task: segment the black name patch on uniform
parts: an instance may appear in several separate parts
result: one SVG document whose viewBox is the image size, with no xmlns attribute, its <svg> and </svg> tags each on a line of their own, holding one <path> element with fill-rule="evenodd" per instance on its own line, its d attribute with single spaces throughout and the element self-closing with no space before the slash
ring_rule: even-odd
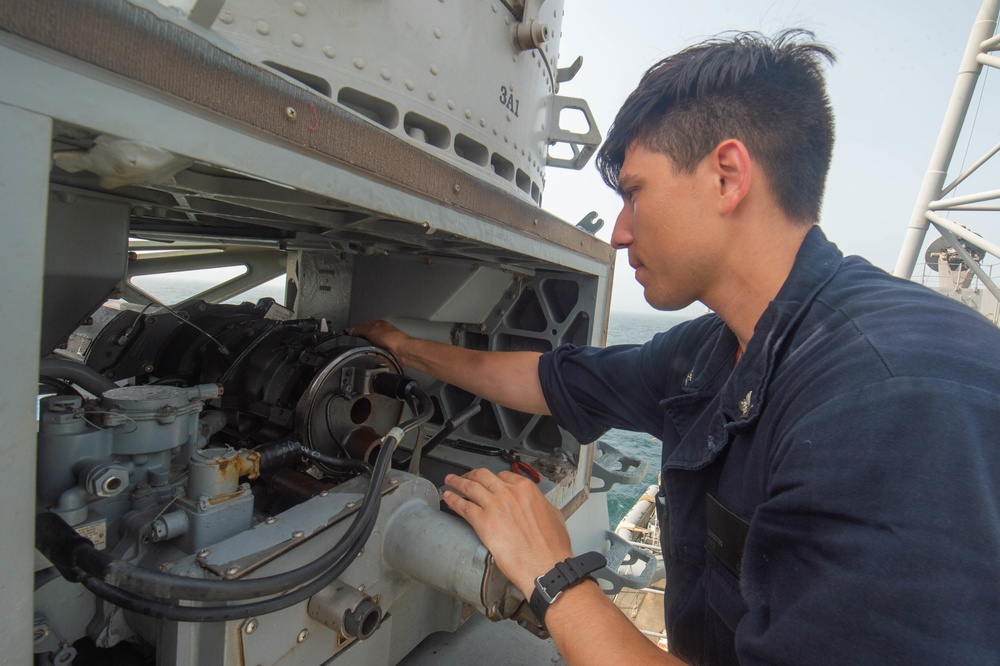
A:
<svg viewBox="0 0 1000 666">
<path fill-rule="evenodd" d="M 713 555 L 734 575 L 740 577 L 742 558 L 749 527 L 749 523 L 731 511 L 709 494 L 706 494 L 707 531 L 706 544 L 706 550 Z"/>
</svg>

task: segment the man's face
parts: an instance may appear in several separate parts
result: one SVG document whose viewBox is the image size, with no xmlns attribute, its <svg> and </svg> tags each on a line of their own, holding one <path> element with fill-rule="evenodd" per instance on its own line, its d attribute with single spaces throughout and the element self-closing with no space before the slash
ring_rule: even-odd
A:
<svg viewBox="0 0 1000 666">
<path fill-rule="evenodd" d="M 677 310 L 705 297 L 705 292 L 721 266 L 713 264 L 723 240 L 716 216 L 712 215 L 714 178 L 707 167 L 707 159 L 699 164 L 691 175 L 680 172 L 668 156 L 633 144 L 627 152 L 619 175 L 619 189 L 623 199 L 623 208 L 617 219 L 611 242 L 615 248 L 627 250 L 629 263 L 635 270 L 635 278 L 644 288 L 645 299 L 655 308 L 661 310 Z"/>
</svg>

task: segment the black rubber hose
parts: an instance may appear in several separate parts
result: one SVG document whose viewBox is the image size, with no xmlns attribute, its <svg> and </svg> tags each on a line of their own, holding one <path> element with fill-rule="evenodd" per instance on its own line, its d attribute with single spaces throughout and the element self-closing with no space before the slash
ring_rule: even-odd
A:
<svg viewBox="0 0 1000 666">
<path fill-rule="evenodd" d="M 415 385 L 411 388 L 410 393 L 415 399 L 421 403 L 420 409 L 415 417 L 401 424 L 399 428 L 405 432 L 408 432 L 414 428 L 425 424 L 433 415 L 433 403 L 427 394 L 419 387 L 419 386 Z"/>
<path fill-rule="evenodd" d="M 114 558 L 95 548 L 55 515 L 48 512 L 40 513 L 36 519 L 36 547 L 63 572 L 76 572 L 77 581 L 82 571 L 126 592 L 135 593 L 138 597 L 153 596 L 163 599 L 188 599 L 204 601 L 235 601 L 259 598 L 294 588 L 324 573 L 343 555 L 343 545 L 354 538 L 355 527 L 363 514 L 371 513 L 371 505 L 378 506 L 382 485 L 388 466 L 386 462 L 379 476 L 379 462 L 383 460 L 385 450 L 396 449 L 394 444 L 382 447 L 368 488 L 362 500 L 362 508 L 349 530 L 335 547 L 315 560 L 294 570 L 261 578 L 232 581 L 188 578 L 146 569 Z"/>
<path fill-rule="evenodd" d="M 182 622 L 211 622 L 226 621 L 275 612 L 305 600 L 334 581 L 351 565 L 371 534 L 377 518 L 381 500 L 381 483 L 387 472 L 397 441 L 384 445 L 376 462 L 371 485 L 365 495 L 364 504 L 342 540 L 329 552 L 338 554 L 337 560 L 332 567 L 308 584 L 270 599 L 244 604 L 229 606 L 180 606 L 144 597 L 116 587 L 98 579 L 88 578 L 83 581 L 84 586 L 99 597 L 128 610 L 156 618 Z M 376 491 L 369 502 L 370 491 L 373 487 Z M 342 545 L 349 540 L 350 544 L 345 550 Z M 252 581 L 232 581 L 227 584 L 241 582 L 257 582 Z"/>
<path fill-rule="evenodd" d="M 260 472 L 266 472 L 289 465 L 302 457 L 306 457 L 321 463 L 336 470 L 361 474 L 372 474 L 372 465 L 363 461 L 331 456 L 302 445 L 297 439 L 285 439 L 261 445 L 254 450 L 260 455 L 259 464 Z"/>
<path fill-rule="evenodd" d="M 116 384 L 93 369 L 81 363 L 64 359 L 45 358 L 41 359 L 39 372 L 41 376 L 67 380 L 78 385 L 88 392 L 96 396 L 100 396 L 106 390 L 117 388 Z"/>
</svg>

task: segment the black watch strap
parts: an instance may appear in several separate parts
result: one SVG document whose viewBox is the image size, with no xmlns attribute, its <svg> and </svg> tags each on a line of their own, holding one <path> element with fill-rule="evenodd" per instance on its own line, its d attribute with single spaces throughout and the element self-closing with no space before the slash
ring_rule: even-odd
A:
<svg viewBox="0 0 1000 666">
<path fill-rule="evenodd" d="M 595 551 L 591 551 L 578 556 L 572 557 L 556 564 L 550 571 L 536 579 L 534 589 L 530 597 L 529 605 L 533 613 L 539 621 L 544 624 L 544 617 L 547 610 L 562 592 L 584 580 L 592 573 L 608 565 L 604 555 Z"/>
</svg>

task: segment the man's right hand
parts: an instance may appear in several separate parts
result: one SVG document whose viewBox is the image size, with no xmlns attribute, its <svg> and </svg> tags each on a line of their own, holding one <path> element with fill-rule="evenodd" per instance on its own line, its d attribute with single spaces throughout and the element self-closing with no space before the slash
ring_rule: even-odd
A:
<svg viewBox="0 0 1000 666">
<path fill-rule="evenodd" d="M 394 353 L 404 366 L 424 373 L 495 403 L 513 409 L 533 414 L 550 414 L 542 392 L 538 375 L 538 361 L 540 354 L 533 352 L 497 352 L 473 350 L 438 342 L 412 337 L 386 321 L 378 320 L 358 324 L 345 329 L 349 335 L 361 337 Z"/>
<path fill-rule="evenodd" d="M 346 329 L 347 334 L 369 340 L 373 344 L 388 349 L 399 357 L 400 353 L 396 347 L 402 347 L 409 336 L 385 320 L 374 320 L 351 326 Z"/>
</svg>

